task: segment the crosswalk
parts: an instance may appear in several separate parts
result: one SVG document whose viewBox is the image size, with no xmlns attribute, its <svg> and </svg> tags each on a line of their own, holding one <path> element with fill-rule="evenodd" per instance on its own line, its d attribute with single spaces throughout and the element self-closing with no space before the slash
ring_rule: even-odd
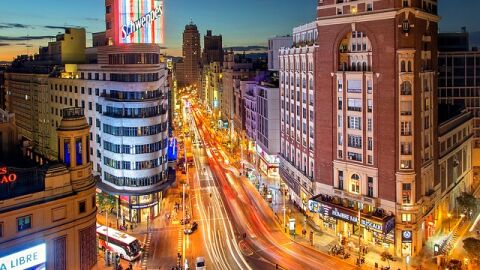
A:
<svg viewBox="0 0 480 270">
<path fill-rule="evenodd" d="M 141 269 L 143 270 L 147 270 L 147 263 L 149 255 L 150 244 L 151 240 L 151 233 L 148 233 L 145 240 L 144 252 L 141 263 Z"/>
</svg>

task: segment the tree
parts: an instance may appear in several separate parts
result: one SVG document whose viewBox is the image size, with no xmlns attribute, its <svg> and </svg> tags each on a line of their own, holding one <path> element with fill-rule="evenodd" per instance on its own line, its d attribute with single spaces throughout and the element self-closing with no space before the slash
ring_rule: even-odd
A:
<svg viewBox="0 0 480 270">
<path fill-rule="evenodd" d="M 480 240 L 472 237 L 470 237 L 463 240 L 463 242 L 464 248 L 470 256 L 476 259 L 480 259 Z"/>
<path fill-rule="evenodd" d="M 466 212 L 468 213 L 471 211 L 477 210 L 476 209 L 477 200 L 473 194 L 465 192 L 461 192 L 463 193 L 456 199 L 460 207 L 462 212 Z"/>
</svg>

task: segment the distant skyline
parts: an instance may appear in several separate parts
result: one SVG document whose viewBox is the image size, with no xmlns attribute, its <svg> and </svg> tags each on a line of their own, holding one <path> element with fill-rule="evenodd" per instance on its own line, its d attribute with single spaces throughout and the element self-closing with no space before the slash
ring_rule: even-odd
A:
<svg viewBox="0 0 480 270">
<path fill-rule="evenodd" d="M 202 39 L 208 29 L 212 30 L 214 35 L 223 34 L 223 47 L 242 46 L 266 46 L 268 37 L 290 34 L 293 27 L 313 21 L 316 16 L 316 8 L 317 0 L 245 0 L 241 2 L 222 0 L 165 0 L 166 43 L 162 45 L 166 53 L 175 56 L 181 56 L 182 33 L 185 26 L 191 20 L 198 26 Z M 59 0 L 18 0 L 2 3 L 2 11 L 0 15 L 0 61 L 10 61 L 18 54 L 35 54 L 40 46 L 45 46 L 58 32 L 62 33 L 64 27 L 76 26 L 87 28 L 87 46 L 91 46 L 91 33 L 105 31 L 104 14 L 104 0 L 65 1 Z M 480 9 L 480 0 L 465 0 L 457 1 L 439 0 L 439 12 L 442 19 L 440 26 L 440 32 L 460 31 L 462 26 L 466 26 L 469 32 L 480 31 L 480 24 L 476 16 L 475 11 Z"/>
</svg>

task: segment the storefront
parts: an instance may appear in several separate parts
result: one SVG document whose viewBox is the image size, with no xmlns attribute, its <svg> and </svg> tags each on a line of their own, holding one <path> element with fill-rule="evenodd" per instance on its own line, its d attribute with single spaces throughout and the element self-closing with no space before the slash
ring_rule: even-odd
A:
<svg viewBox="0 0 480 270">
<path fill-rule="evenodd" d="M 162 192 L 157 193 L 152 194 L 137 196 L 120 196 L 120 215 L 121 219 L 127 221 L 136 223 L 145 222 L 150 219 L 150 220 L 158 216 L 160 212 L 160 203 L 162 199 Z"/>
<path fill-rule="evenodd" d="M 395 216 L 388 216 L 378 217 L 371 214 L 366 214 L 361 211 L 357 211 L 334 203 L 330 201 L 322 201 L 320 196 L 317 196 L 308 201 L 308 205 L 310 213 L 317 213 L 314 218 L 318 225 L 324 228 L 330 233 L 339 236 L 339 240 L 343 237 L 360 236 L 368 243 L 378 245 L 388 249 L 394 247 L 394 238 Z"/>
</svg>

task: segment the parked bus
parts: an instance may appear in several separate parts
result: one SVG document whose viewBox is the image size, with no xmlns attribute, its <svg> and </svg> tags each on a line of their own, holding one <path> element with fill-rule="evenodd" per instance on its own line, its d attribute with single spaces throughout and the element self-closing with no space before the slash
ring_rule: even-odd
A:
<svg viewBox="0 0 480 270">
<path fill-rule="evenodd" d="M 137 259 L 141 256 L 141 244 L 139 240 L 134 237 L 127 234 L 114 229 L 103 226 L 97 225 L 97 232 L 99 248 L 105 251 L 106 250 L 117 253 L 122 258 L 129 261 L 133 261 Z M 107 231 L 108 233 L 108 241 L 107 238 Z"/>
</svg>

